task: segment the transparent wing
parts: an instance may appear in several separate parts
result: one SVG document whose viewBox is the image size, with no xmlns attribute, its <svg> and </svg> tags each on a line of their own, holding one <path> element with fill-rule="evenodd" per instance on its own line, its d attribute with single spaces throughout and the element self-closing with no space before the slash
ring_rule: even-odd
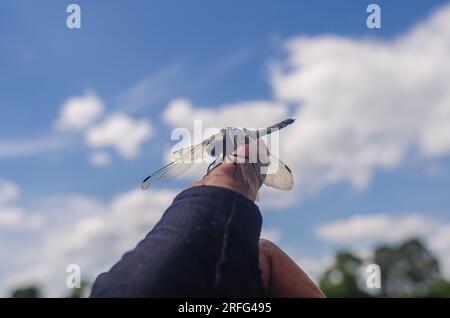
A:
<svg viewBox="0 0 450 318">
<path fill-rule="evenodd" d="M 264 141 L 261 139 L 249 139 L 245 145 L 245 140 L 241 140 L 240 141 L 238 137 L 237 143 L 238 147 L 236 151 L 236 159 L 241 160 L 238 166 L 241 171 L 244 180 L 246 181 L 249 188 L 252 193 L 256 193 L 258 201 L 259 193 L 259 189 L 263 183 L 265 176 L 261 174 L 261 165 L 269 165 L 268 156 L 268 151 Z"/>
<path fill-rule="evenodd" d="M 205 152 L 210 153 L 211 149 L 211 145 L 217 140 L 223 138 L 223 131 L 220 132 L 206 139 L 199 144 L 183 148 L 176 151 L 172 154 L 174 161 L 163 167 L 144 179 L 140 187 L 145 190 L 145 189 L 149 188 L 152 183 L 157 180 L 166 180 L 174 178 L 184 173 L 191 168 L 194 162 L 199 158 L 203 156 Z"/>
<path fill-rule="evenodd" d="M 153 182 L 157 180 L 165 180 L 177 177 L 185 172 L 193 165 L 193 161 L 185 162 L 184 163 L 182 159 L 178 159 L 163 167 L 143 180 L 141 187 L 144 190 L 150 187 Z"/>
<path fill-rule="evenodd" d="M 270 162 L 267 167 L 262 167 L 265 175 L 264 182 L 265 185 L 271 187 L 282 190 L 292 190 L 294 182 L 292 173 L 288 166 L 275 156 L 271 154 L 269 156 Z"/>
<path fill-rule="evenodd" d="M 215 157 L 221 154 L 222 148 L 222 142 L 224 137 L 225 129 L 223 129 L 215 134 L 209 137 L 200 143 L 196 145 L 183 148 L 177 150 L 172 153 L 172 158 L 175 160 L 182 158 L 186 161 L 190 160 L 194 161 L 205 154 L 211 155 Z"/>
<path fill-rule="evenodd" d="M 249 188 L 251 192 L 254 192 L 258 194 L 259 189 L 263 182 L 264 175 L 263 177 L 258 171 L 259 167 L 257 164 L 248 163 L 246 164 L 239 164 L 238 167 L 241 171 L 244 180 L 246 181 Z"/>
</svg>

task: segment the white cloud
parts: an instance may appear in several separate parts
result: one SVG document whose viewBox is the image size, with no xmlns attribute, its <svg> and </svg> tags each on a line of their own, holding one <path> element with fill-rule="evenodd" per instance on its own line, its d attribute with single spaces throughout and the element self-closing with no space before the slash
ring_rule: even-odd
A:
<svg viewBox="0 0 450 318">
<path fill-rule="evenodd" d="M 16 246 L 21 242 L 0 242 L 0 246 L 4 252 L 0 257 L 1 262 L 9 261 L 8 266 L 2 266 L 0 289 L 5 292 L 17 286 L 29 283 L 37 283 L 45 288 L 46 295 L 53 296 L 61 296 L 69 292 L 65 284 L 67 275 L 66 270 L 67 265 L 74 263 L 80 265 L 82 270 L 82 278 L 91 281 L 102 271 L 106 270 L 116 262 L 128 250 L 132 249 L 153 227 L 176 195 L 176 191 L 170 190 L 153 190 L 152 193 L 144 192 L 139 189 L 134 189 L 120 194 L 107 201 L 83 196 L 72 195 L 49 197 L 39 202 L 33 203 L 34 212 L 44 219 L 44 228 L 30 237 L 26 244 L 17 250 L 11 249 L 11 245 Z M 10 269 L 5 271 L 5 267 Z"/>
<path fill-rule="evenodd" d="M 104 108 L 103 102 L 93 93 L 88 93 L 82 96 L 71 97 L 62 105 L 59 117 L 55 124 L 55 128 L 60 131 L 77 130 L 81 130 L 86 128 L 102 115 Z"/>
<path fill-rule="evenodd" d="M 445 225 L 438 226 L 430 241 L 431 246 L 435 249 L 444 251 L 445 250 L 450 251 L 450 224 L 443 224 Z"/>
<path fill-rule="evenodd" d="M 93 148 L 112 147 L 121 155 L 126 158 L 135 158 L 139 153 L 141 144 L 153 136 L 153 128 L 147 119 L 136 120 L 126 114 L 118 113 L 109 116 L 102 122 L 88 129 L 86 132 L 85 138 L 88 145 Z"/>
<path fill-rule="evenodd" d="M 323 274 L 325 270 L 333 264 L 334 258 L 333 253 L 324 253 L 321 255 L 310 251 L 309 253 L 305 250 L 304 246 L 293 241 L 284 240 L 278 244 L 285 252 L 290 258 L 294 260 L 297 265 L 312 279 L 317 283 L 318 283 L 321 274 Z"/>
<path fill-rule="evenodd" d="M 224 104 L 217 108 L 198 107 L 194 107 L 190 101 L 186 99 L 174 99 L 167 107 L 163 115 L 164 121 L 174 127 L 181 127 L 192 128 L 194 120 L 203 120 L 203 129 L 214 128 L 234 127 L 259 128 L 266 127 L 286 118 L 288 111 L 287 107 L 280 103 L 265 101 L 254 101 L 240 102 L 232 104 Z"/>
<path fill-rule="evenodd" d="M 317 258 L 309 256 L 296 256 L 293 254 L 289 254 L 294 256 L 294 261 L 301 267 L 303 271 L 307 273 L 307 275 L 317 283 L 319 282 L 320 276 L 328 268 L 333 264 L 333 258 L 330 254 L 322 257 L 317 257 Z"/>
<path fill-rule="evenodd" d="M 368 184 L 375 170 L 380 168 L 387 169 L 396 167 L 411 153 L 427 158 L 450 154 L 450 93 L 448 86 L 450 79 L 450 64 L 441 62 L 450 60 L 450 6 L 446 6 L 404 35 L 389 41 L 362 39 L 353 39 L 335 36 L 297 37 L 287 41 L 288 60 L 274 65 L 271 79 L 275 95 L 281 101 L 297 104 L 296 123 L 287 129 L 281 139 L 285 162 L 292 165 L 299 191 L 306 193 L 316 191 L 327 185 L 338 182 L 348 182 L 358 189 L 364 189 Z"/>
<path fill-rule="evenodd" d="M 106 152 L 95 152 L 90 156 L 89 161 L 92 165 L 97 166 L 105 166 L 109 165 L 112 161 L 111 156 Z"/>
<path fill-rule="evenodd" d="M 15 207 L 4 207 L 0 206 L 0 228 L 4 231 L 21 231 L 39 228 L 42 223 L 42 219 L 38 216 L 26 214 L 22 209 Z"/>
<path fill-rule="evenodd" d="M 15 184 L 7 180 L 0 180 L 0 206 L 13 202 L 19 197 L 20 192 L 19 187 Z"/>
<path fill-rule="evenodd" d="M 443 265 L 441 268 L 445 275 L 450 278 L 450 224 L 449 223 L 445 224 L 441 224 L 436 227 L 436 231 L 432 233 L 429 239 L 430 248 L 438 254 L 441 258 Z"/>
<path fill-rule="evenodd" d="M 418 214 L 414 214 L 398 216 L 383 214 L 378 214 L 374 215 L 356 215 L 347 219 L 339 220 L 323 224 L 319 226 L 315 229 L 315 234 L 321 239 L 358 250 L 363 250 L 380 243 L 394 243 L 415 237 L 423 238 L 428 244 L 430 248 L 440 259 L 443 265 L 444 274 L 450 277 L 450 223 L 443 222 L 439 220 L 433 220 L 426 216 Z"/>
<path fill-rule="evenodd" d="M 421 236 L 429 233 L 435 229 L 435 225 L 426 218 L 420 215 L 409 215 L 402 217 L 395 217 L 384 214 L 376 215 L 355 215 L 348 219 L 327 223 L 318 227 L 315 233 L 321 238 L 327 240 L 344 244 L 350 244 L 354 242 L 361 243 L 379 241 L 394 242 L 410 238 L 416 236 Z"/>
<path fill-rule="evenodd" d="M 293 191 L 284 191 L 276 190 L 263 186 L 259 194 L 259 199 L 257 203 L 263 211 L 267 210 L 284 209 L 295 206 L 298 200 L 297 194 Z"/>
<path fill-rule="evenodd" d="M 20 196 L 20 188 L 15 184 L 6 180 L 0 180 L 0 228 L 4 231 L 10 231 L 36 229 L 41 225 L 41 220 L 37 215 L 27 214 L 16 204 Z"/>
<path fill-rule="evenodd" d="M 267 229 L 263 227 L 260 237 L 271 241 L 275 243 L 277 243 L 281 240 L 282 234 L 280 230 L 278 229 Z"/>
<path fill-rule="evenodd" d="M 141 144 L 153 136 L 153 129 L 149 121 L 145 119 L 135 119 L 124 113 L 115 113 L 104 115 L 105 108 L 102 100 L 93 93 L 88 93 L 83 96 L 69 98 L 62 106 L 60 115 L 55 124 L 55 128 L 60 131 L 74 130 L 84 134 L 85 141 L 88 146 L 95 149 L 110 147 L 114 149 L 123 157 L 128 159 L 135 158 L 139 153 Z M 130 106 L 140 100 L 144 103 L 151 101 L 144 95 L 145 87 L 155 82 L 158 82 L 175 71 L 175 69 L 146 80 L 120 96 L 121 101 L 128 101 Z M 103 151 L 96 151 L 88 158 L 90 163 L 95 166 L 105 166 L 112 162 L 110 155 Z"/>
<path fill-rule="evenodd" d="M 450 63 L 442 63 L 450 58 L 450 6 L 444 6 L 429 18 L 405 34 L 389 41 L 370 39 L 355 39 L 336 36 L 294 37 L 284 43 L 288 58 L 272 64 L 271 80 L 275 101 L 249 101 L 223 105 L 218 108 L 195 107 L 188 99 L 173 100 L 163 114 L 163 119 L 170 125 L 191 128 L 194 119 L 202 119 L 205 127 L 241 126 L 248 127 L 262 127 L 285 118 L 289 114 L 285 103 L 293 104 L 296 123 L 280 133 L 281 141 L 280 158 L 292 168 L 295 179 L 296 191 L 303 197 L 316 192 L 329 185 L 340 182 L 349 182 L 356 190 L 363 190 L 368 186 L 376 169 L 392 169 L 397 167 L 412 154 L 426 160 L 450 154 L 450 92 L 447 87 L 450 80 Z"/>
</svg>

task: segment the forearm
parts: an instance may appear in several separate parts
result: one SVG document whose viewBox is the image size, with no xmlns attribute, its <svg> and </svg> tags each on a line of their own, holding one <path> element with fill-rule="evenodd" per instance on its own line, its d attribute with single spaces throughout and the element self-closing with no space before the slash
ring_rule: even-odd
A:
<svg viewBox="0 0 450 318">
<path fill-rule="evenodd" d="M 202 186 L 188 189 L 179 194 L 152 231 L 137 246 L 132 252 L 126 254 L 110 271 L 99 276 L 93 287 L 92 297 L 176 297 L 241 296 L 254 297 L 264 295 L 258 261 L 258 241 L 261 228 L 261 215 L 256 205 L 246 197 L 236 192 L 218 187 Z"/>
</svg>

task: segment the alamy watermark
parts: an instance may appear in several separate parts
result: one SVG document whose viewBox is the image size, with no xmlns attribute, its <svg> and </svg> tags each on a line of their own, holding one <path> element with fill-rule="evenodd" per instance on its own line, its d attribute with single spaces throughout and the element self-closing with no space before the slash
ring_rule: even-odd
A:
<svg viewBox="0 0 450 318">
<path fill-rule="evenodd" d="M 66 19 L 66 24 L 67 28 L 72 29 L 81 29 L 81 9 L 80 5 L 72 3 L 74 4 L 69 4 L 66 8 L 66 13 L 70 13 L 69 14 Z M 369 14 L 366 20 L 366 24 L 367 28 L 372 29 L 379 29 L 382 27 L 381 22 L 381 9 L 380 5 L 374 3 L 367 6 L 366 11 Z"/>
<path fill-rule="evenodd" d="M 66 271 L 68 274 L 66 280 L 66 284 L 67 288 L 72 289 L 77 288 L 81 288 L 81 266 L 77 264 L 69 264 L 66 269 Z"/>
<path fill-rule="evenodd" d="M 69 4 L 66 8 L 66 12 L 69 13 L 66 20 L 66 24 L 67 28 L 72 29 L 80 29 L 81 27 L 81 7 L 77 4 Z"/>
<path fill-rule="evenodd" d="M 379 265 L 377 264 L 370 264 L 366 266 L 365 271 L 365 275 L 366 287 L 369 289 L 380 289 L 381 287 L 381 269 Z"/>
<path fill-rule="evenodd" d="M 380 29 L 381 27 L 381 7 L 377 4 L 370 4 L 369 6 L 368 4 L 366 11 L 369 15 L 366 20 L 366 22 L 367 28 L 372 29 Z"/>
</svg>

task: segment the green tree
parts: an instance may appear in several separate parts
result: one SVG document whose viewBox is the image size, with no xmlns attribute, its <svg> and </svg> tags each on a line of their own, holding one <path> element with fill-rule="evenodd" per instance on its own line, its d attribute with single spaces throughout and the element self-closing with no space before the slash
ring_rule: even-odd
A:
<svg viewBox="0 0 450 318">
<path fill-rule="evenodd" d="M 12 291 L 11 296 L 13 298 L 39 298 L 41 297 L 41 293 L 39 288 L 36 286 L 28 286 L 24 287 L 18 288 Z"/>
<path fill-rule="evenodd" d="M 327 297 L 369 297 L 369 294 L 359 288 L 358 281 L 359 270 L 362 264 L 362 260 L 348 251 L 342 251 L 337 253 L 333 266 L 326 271 L 320 279 L 319 283 L 320 287 Z"/>
<path fill-rule="evenodd" d="M 439 265 L 437 260 L 421 241 L 417 239 L 411 239 L 397 246 L 380 246 L 375 250 L 374 255 L 373 262 L 379 265 L 381 269 L 381 296 L 386 297 L 412 297 L 416 296 L 421 297 L 427 296 L 430 292 L 433 283 L 439 276 Z"/>
<path fill-rule="evenodd" d="M 85 281 L 82 281 L 80 285 L 80 288 L 73 288 L 70 293 L 65 297 L 67 298 L 82 298 L 87 296 L 88 290 L 90 286 L 90 284 Z"/>
<path fill-rule="evenodd" d="M 377 296 L 384 297 L 450 297 L 450 282 L 441 277 L 439 263 L 435 256 L 429 251 L 425 244 L 418 239 L 411 239 L 397 245 L 382 245 L 375 249 L 373 256 L 367 259 L 367 263 L 374 263 L 379 265 L 381 270 L 381 289 Z M 371 295 L 359 284 L 360 280 L 361 267 L 365 261 L 348 251 L 336 253 L 334 264 L 323 273 L 320 279 L 319 284 L 323 292 L 329 297 L 370 297 Z"/>
<path fill-rule="evenodd" d="M 434 280 L 432 284 L 431 285 L 430 290 L 427 296 L 428 297 L 450 298 L 450 282 L 442 278 L 437 278 L 439 279 Z"/>
</svg>

